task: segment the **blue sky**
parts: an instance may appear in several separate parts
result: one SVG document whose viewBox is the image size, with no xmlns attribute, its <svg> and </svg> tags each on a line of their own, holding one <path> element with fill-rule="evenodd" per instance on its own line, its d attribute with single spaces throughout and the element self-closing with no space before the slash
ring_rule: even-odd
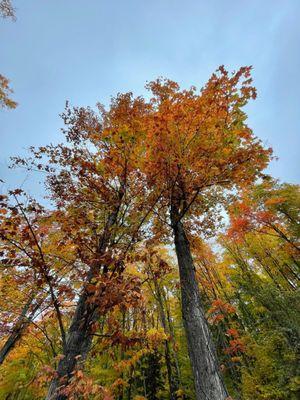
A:
<svg viewBox="0 0 300 400">
<path fill-rule="evenodd" d="M 232 71 L 244 65 L 254 65 L 253 75 L 259 98 L 248 107 L 249 124 L 266 145 L 272 146 L 279 160 L 271 164 L 269 171 L 275 177 L 288 182 L 299 183 L 300 115 L 300 76 L 300 0 L 180 0 L 122 0 L 14 0 L 17 11 L 17 21 L 0 20 L 0 73 L 8 77 L 15 92 L 13 97 L 20 104 L 14 111 L 0 110 L 0 177 L 7 183 L 0 185 L 0 190 L 22 185 L 33 194 L 40 196 L 43 191 L 37 184 L 42 177 L 31 176 L 19 171 L 8 171 L 7 166 L 10 155 L 23 154 L 28 146 L 60 142 L 62 122 L 59 117 L 67 99 L 74 105 L 94 105 L 98 101 L 107 104 L 111 95 L 125 91 L 132 91 L 136 94 L 144 94 L 144 83 L 161 75 L 175 80 L 185 87 L 190 85 L 203 86 L 213 71 L 222 64 Z"/>
</svg>

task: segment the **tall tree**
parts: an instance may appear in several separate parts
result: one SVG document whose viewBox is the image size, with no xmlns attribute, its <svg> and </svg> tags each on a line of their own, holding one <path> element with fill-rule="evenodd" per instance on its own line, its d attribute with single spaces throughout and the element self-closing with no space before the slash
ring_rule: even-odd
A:
<svg viewBox="0 0 300 400">
<path fill-rule="evenodd" d="M 101 314 L 107 311 L 110 293 L 108 289 L 118 276 L 121 280 L 124 267 L 124 258 L 136 242 L 140 240 L 141 229 L 148 219 L 157 200 L 157 194 L 148 196 L 145 183 L 136 166 L 140 157 L 141 148 L 140 143 L 142 135 L 133 135 L 132 131 L 138 131 L 140 125 L 139 118 L 145 115 L 148 107 L 142 99 L 135 99 L 130 94 L 119 96 L 113 100 L 108 112 L 100 105 L 98 114 L 87 108 L 67 108 L 63 116 L 66 126 L 65 133 L 68 144 L 63 144 L 32 149 L 33 155 L 32 160 L 15 159 L 16 163 L 31 168 L 43 169 L 49 175 L 47 180 L 52 199 L 57 205 L 56 219 L 66 238 L 71 236 L 82 265 L 82 290 L 68 331 L 63 349 L 63 357 L 59 363 L 56 378 L 52 381 L 47 399 L 63 399 L 67 397 L 63 392 L 78 365 L 83 365 L 91 346 L 95 324 Z M 42 163 L 46 156 L 47 164 Z"/>
<path fill-rule="evenodd" d="M 47 399 L 67 399 L 74 387 L 74 378 L 82 378 L 81 370 L 92 346 L 93 337 L 103 334 L 98 325 L 116 305 L 127 304 L 129 295 L 133 302 L 138 296 L 139 284 L 129 281 L 124 271 L 128 254 L 133 251 L 137 242 L 146 239 L 169 243 L 174 240 L 180 275 L 182 311 L 197 400 L 223 400 L 229 396 L 221 375 L 214 344 L 205 316 L 193 259 L 191 241 L 196 234 L 209 235 L 214 232 L 220 218 L 221 206 L 230 202 L 236 191 L 250 186 L 261 173 L 271 157 L 271 149 L 265 149 L 246 124 L 246 116 L 242 108 L 257 94 L 251 85 L 250 68 L 246 67 L 231 75 L 221 66 L 199 93 L 195 88 L 181 90 L 175 82 L 159 80 L 147 84 L 153 96 L 147 101 L 130 93 L 116 96 L 107 112 L 100 104 L 98 113 L 88 108 L 67 108 L 64 114 L 66 143 L 32 149 L 33 157 L 27 161 L 16 157 L 15 164 L 46 171 L 48 188 L 56 209 L 52 213 L 61 235 L 61 241 L 69 240 L 72 253 L 76 254 L 76 276 L 79 282 L 78 300 L 61 347 L 62 356 L 48 392 Z M 151 314 L 151 325 L 167 325 L 165 311 Z M 173 398 L 176 391 L 173 378 L 172 363 L 166 356 Z M 121 338 L 126 322 L 126 315 L 122 317 Z M 145 332 L 149 323 L 143 316 L 142 322 Z M 162 292 L 157 305 L 163 305 Z M 122 361 L 125 355 L 122 348 L 119 357 Z M 156 296 L 160 289 L 156 286 Z M 133 326 L 137 322 L 133 316 Z"/>
<path fill-rule="evenodd" d="M 57 246 L 60 239 L 57 229 L 53 222 L 51 212 L 46 211 L 34 201 L 22 195 L 22 190 L 11 191 L 11 196 L 1 196 L 0 201 L 1 212 L 0 221 L 1 293 L 2 304 L 6 304 L 10 297 L 10 307 L 1 306 L 2 317 L 1 326 L 2 335 L 7 339 L 0 350 L 0 365 L 22 337 L 26 329 L 34 320 L 42 305 L 44 311 L 48 308 L 54 308 L 59 326 L 62 343 L 65 339 L 65 335 L 60 305 L 63 300 L 62 292 L 70 295 L 72 291 L 69 278 L 69 271 L 73 268 L 73 259 L 67 240 L 63 246 Z"/>
<path fill-rule="evenodd" d="M 242 363 L 239 393 L 243 399 L 296 399 L 299 394 L 299 383 L 296 377 L 299 373 L 299 366 L 297 362 L 299 355 L 299 255 L 297 233 L 299 226 L 299 185 L 282 184 L 269 179 L 245 192 L 240 200 L 230 206 L 230 225 L 226 234 L 221 236 L 221 243 L 225 250 L 224 263 L 228 266 L 222 282 L 229 282 L 230 287 L 229 296 L 237 309 L 243 342 L 246 346 Z"/>
<path fill-rule="evenodd" d="M 249 185 L 259 176 L 260 172 L 267 164 L 271 153 L 271 149 L 265 149 L 246 124 L 246 116 L 242 109 L 250 98 L 255 98 L 256 94 L 255 89 L 251 86 L 250 67 L 242 68 L 232 76 L 221 66 L 198 95 L 194 87 L 189 90 L 181 90 L 175 82 L 158 80 L 147 85 L 154 95 L 151 101 L 152 113 L 146 118 L 145 127 L 147 134 L 147 147 L 144 168 L 150 189 L 164 192 L 157 212 L 159 223 L 168 219 L 174 238 L 175 247 L 179 266 L 182 295 L 182 310 L 196 390 L 196 399 L 225 399 L 228 395 L 220 374 L 211 335 L 207 325 L 195 275 L 195 270 L 188 237 L 190 233 L 197 229 L 213 231 L 213 218 L 217 213 L 217 205 L 225 199 L 229 190 Z"/>
</svg>

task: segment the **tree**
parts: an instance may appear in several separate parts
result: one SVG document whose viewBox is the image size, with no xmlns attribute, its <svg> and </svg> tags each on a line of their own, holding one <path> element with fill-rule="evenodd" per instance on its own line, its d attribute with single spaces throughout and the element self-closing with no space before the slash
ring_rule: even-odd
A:
<svg viewBox="0 0 300 400">
<path fill-rule="evenodd" d="M 68 144 L 63 144 L 32 149 L 33 158 L 29 160 L 15 159 L 16 164 L 45 171 L 48 175 L 47 180 L 51 196 L 57 207 L 56 220 L 67 238 L 71 237 L 82 266 L 82 289 L 72 321 L 68 330 L 62 358 L 59 364 L 57 374 L 49 389 L 48 398 L 62 399 L 66 397 L 62 392 L 71 378 L 78 364 L 83 364 L 90 349 L 96 322 L 101 314 L 107 312 L 111 302 L 106 300 L 110 295 L 109 286 L 121 280 L 124 267 L 124 258 L 134 244 L 140 240 L 141 230 L 148 219 L 157 200 L 152 194 L 148 196 L 145 183 L 136 166 L 140 157 L 142 135 L 133 135 L 131 130 L 139 127 L 139 117 L 147 112 L 147 106 L 142 99 L 135 99 L 129 94 L 119 96 L 113 100 L 108 112 L 100 105 L 98 115 L 90 109 L 67 107 L 63 117 L 66 127 L 65 133 Z M 46 156 L 47 162 L 42 164 Z"/>
<path fill-rule="evenodd" d="M 148 284 L 152 294 L 157 304 L 160 321 L 163 329 L 168 338 L 165 342 L 165 359 L 167 370 L 170 394 L 170 400 L 177 400 L 179 391 L 181 390 L 180 373 L 178 365 L 178 359 L 173 347 L 175 343 L 174 331 L 170 318 L 168 306 L 166 300 L 166 296 L 163 278 L 166 279 L 172 270 L 171 262 L 166 261 L 168 258 L 164 248 L 148 249 L 145 255 L 145 269 L 148 279 Z"/>
<path fill-rule="evenodd" d="M 230 224 L 226 234 L 221 237 L 221 243 L 225 250 L 224 261 L 228 266 L 224 281 L 230 282 L 230 301 L 236 305 L 243 341 L 247 345 L 242 363 L 240 383 L 240 391 L 245 399 L 296 399 L 299 392 L 297 359 L 299 350 L 299 273 L 298 266 L 300 253 L 297 249 L 297 229 L 299 193 L 299 185 L 280 184 L 273 180 L 267 179 L 244 193 L 239 200 L 230 206 Z"/>
<path fill-rule="evenodd" d="M 248 186 L 253 182 L 267 164 L 271 153 L 271 149 L 265 149 L 246 124 L 246 116 L 242 109 L 250 98 L 255 98 L 256 94 L 255 90 L 251 85 L 250 68 L 246 67 L 231 75 L 221 66 L 198 95 L 195 88 L 181 91 L 175 82 L 158 80 L 147 85 L 154 95 L 151 100 L 152 110 L 145 122 L 145 130 L 147 134 L 147 145 L 144 167 L 150 189 L 164 192 L 157 210 L 158 222 L 169 219 L 174 238 L 179 267 L 182 295 L 182 311 L 188 341 L 190 357 L 194 376 L 197 399 L 223 399 L 227 397 L 227 392 L 222 381 L 211 336 L 205 319 L 188 238 L 189 234 L 199 228 L 211 232 L 214 227 L 212 223 L 217 204 L 223 201 L 230 189 Z"/>
<path fill-rule="evenodd" d="M 35 319 L 38 312 L 44 312 L 48 308 L 54 308 L 59 326 L 62 344 L 65 340 L 65 332 L 63 324 L 63 317 L 61 311 L 61 303 L 67 299 L 72 298 L 73 294 L 70 283 L 70 270 L 73 266 L 74 258 L 70 251 L 69 242 L 65 240 L 64 245 L 59 245 L 60 237 L 52 218 L 52 214 L 31 199 L 26 197 L 19 189 L 11 192 L 9 196 L 1 196 L 0 201 L 1 210 L 0 217 L 0 238 L 1 274 L 1 290 L 3 305 L 10 297 L 10 304 L 9 308 L 3 306 L 1 310 L 2 315 L 1 332 L 7 339 L 0 351 L 0 365 L 2 363 L 21 338 L 28 327 Z M 39 310 L 43 304 L 43 311 Z"/>
<path fill-rule="evenodd" d="M 160 79 L 146 85 L 152 94 L 151 100 L 135 97 L 130 93 L 118 95 L 106 110 L 99 104 L 97 112 L 87 108 L 72 108 L 67 105 L 63 118 L 66 126 L 64 130 L 66 142 L 32 149 L 32 157 L 28 159 L 15 158 L 16 165 L 45 171 L 47 186 L 54 209 L 51 213 L 52 221 L 59 231 L 59 243 L 66 243 L 75 259 L 70 271 L 70 282 L 77 303 L 59 317 L 64 307 L 60 298 L 67 297 L 68 289 L 62 287 L 58 301 L 51 300 L 57 325 L 63 333 L 58 351 L 61 355 L 46 398 L 61 400 L 80 396 L 84 398 L 104 392 L 102 385 L 95 386 L 90 379 L 88 356 L 100 339 L 104 349 L 124 368 L 105 393 L 117 393 L 119 399 L 139 393 L 138 383 L 142 368 L 137 367 L 137 360 L 146 355 L 154 369 L 162 370 L 153 354 L 159 349 L 164 352 L 164 358 L 158 357 L 165 366 L 170 388 L 170 398 L 182 398 L 176 363 L 175 348 L 171 342 L 175 336 L 166 300 L 169 295 L 158 280 L 157 269 L 165 270 L 164 258 L 153 254 L 139 260 L 142 242 L 149 250 L 153 246 L 174 243 L 179 267 L 182 315 L 195 386 L 196 400 L 224 400 L 229 396 L 222 377 L 215 347 L 205 314 L 210 302 L 210 319 L 221 319 L 224 311 L 232 309 L 228 299 L 218 299 L 226 292 L 219 286 L 210 291 L 205 288 L 219 280 L 207 273 L 208 264 L 201 266 L 196 274 L 195 267 L 199 259 L 196 247 L 197 235 L 208 236 L 215 232 L 221 217 L 220 212 L 241 189 L 249 188 L 267 165 L 271 155 L 271 149 L 265 149 L 246 124 L 246 115 L 243 110 L 249 99 L 255 98 L 255 90 L 251 85 L 250 68 L 246 67 L 231 75 L 221 66 L 199 93 L 195 89 L 181 90 L 175 82 Z M 138 307 L 144 289 L 139 275 L 134 277 L 126 272 L 132 261 L 139 272 L 142 264 L 152 291 L 152 303 L 156 306 L 147 319 L 145 312 Z M 229 337 L 221 342 L 226 345 L 227 358 L 243 348 L 234 330 L 230 332 L 226 317 L 226 331 Z M 139 349 L 137 358 L 126 352 L 130 343 Z M 129 337 L 125 323 L 136 328 L 136 337 Z M 105 363 L 109 371 L 114 367 L 106 354 Z M 203 298 L 200 294 L 199 283 L 205 285 Z M 77 290 L 73 289 L 72 276 L 76 281 Z M 59 289 L 56 285 L 53 289 L 54 296 Z M 180 340 L 181 349 L 186 345 Z"/>
</svg>

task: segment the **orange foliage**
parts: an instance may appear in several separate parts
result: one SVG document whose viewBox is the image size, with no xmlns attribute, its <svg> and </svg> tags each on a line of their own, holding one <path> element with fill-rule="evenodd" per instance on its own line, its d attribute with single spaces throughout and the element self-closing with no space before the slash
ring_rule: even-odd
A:
<svg viewBox="0 0 300 400">
<path fill-rule="evenodd" d="M 217 324 L 224 319 L 227 314 L 233 314 L 236 312 L 236 308 L 230 304 L 220 299 L 217 299 L 213 301 L 211 306 L 208 311 L 209 318 L 209 322 L 212 324 Z"/>
</svg>

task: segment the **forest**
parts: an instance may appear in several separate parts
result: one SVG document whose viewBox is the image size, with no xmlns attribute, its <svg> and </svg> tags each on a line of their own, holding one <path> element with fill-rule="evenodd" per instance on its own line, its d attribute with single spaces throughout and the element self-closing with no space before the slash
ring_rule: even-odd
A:
<svg viewBox="0 0 300 400">
<path fill-rule="evenodd" d="M 10 167 L 13 171 L 20 169 L 40 174 L 46 201 L 42 201 L 18 187 L 0 195 L 0 400 L 86 400 L 298 400 L 300 393 L 299 361 L 300 296 L 299 292 L 300 262 L 300 196 L 299 185 L 279 181 L 265 171 L 275 154 L 257 137 L 248 124 L 245 106 L 257 97 L 249 66 L 230 72 L 221 65 L 202 88 L 184 89 L 172 80 L 161 78 L 146 83 L 147 95 L 137 96 L 130 92 L 117 94 L 106 107 L 99 102 L 96 107 L 73 106 L 68 101 L 61 115 L 62 141 L 41 146 L 30 146 L 26 157 L 12 155 Z M 0 107 L 11 113 L 16 106 L 8 79 L 0 74 Z"/>
</svg>

